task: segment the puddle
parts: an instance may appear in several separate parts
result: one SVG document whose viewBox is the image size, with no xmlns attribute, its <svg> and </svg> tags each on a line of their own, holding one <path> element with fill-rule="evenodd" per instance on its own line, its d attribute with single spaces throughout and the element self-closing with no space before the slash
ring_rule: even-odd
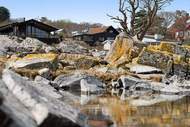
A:
<svg viewBox="0 0 190 127">
<path fill-rule="evenodd" d="M 165 96 L 155 95 L 152 100 L 156 97 L 161 99 L 155 103 L 152 103 L 148 106 L 142 106 L 140 102 L 144 103 L 144 100 L 139 101 L 138 97 L 131 99 L 132 98 L 121 99 L 121 96 L 118 96 L 109 94 L 99 95 L 100 96 L 92 95 L 78 95 L 81 93 L 77 92 L 69 95 L 64 98 L 64 101 L 66 101 L 75 107 L 80 109 L 80 111 L 88 116 L 88 120 L 89 126 L 94 127 L 190 127 L 190 97 L 179 97 L 178 95 L 172 96 L 169 95 Z M 138 106 L 135 106 L 131 101 L 138 101 Z M 143 99 L 149 100 L 150 98 L 143 97 Z"/>
</svg>

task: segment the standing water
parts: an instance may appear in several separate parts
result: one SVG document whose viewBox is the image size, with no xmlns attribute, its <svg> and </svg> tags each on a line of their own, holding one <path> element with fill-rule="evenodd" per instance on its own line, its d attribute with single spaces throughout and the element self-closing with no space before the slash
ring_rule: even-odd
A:
<svg viewBox="0 0 190 127">
<path fill-rule="evenodd" d="M 181 99 L 178 95 L 172 96 L 163 96 L 162 95 L 162 99 L 158 99 L 158 97 L 161 98 L 161 96 L 157 95 L 152 98 L 156 98 L 158 96 L 156 101 L 148 100 L 146 105 L 142 105 L 147 101 L 139 101 L 139 97 L 135 97 L 131 98 L 121 99 L 121 96 L 117 96 L 112 94 L 106 94 L 97 96 L 95 95 L 82 95 L 78 96 L 78 94 L 74 93 L 69 93 L 69 98 L 65 97 L 63 101 L 67 101 L 73 106 L 80 109 L 81 112 L 88 116 L 88 125 L 91 127 L 190 127 L 190 97 L 181 97 Z M 71 101 L 70 95 L 74 95 L 73 96 Z M 163 98 L 166 98 L 165 102 Z M 177 97 L 179 99 L 174 99 Z"/>
</svg>

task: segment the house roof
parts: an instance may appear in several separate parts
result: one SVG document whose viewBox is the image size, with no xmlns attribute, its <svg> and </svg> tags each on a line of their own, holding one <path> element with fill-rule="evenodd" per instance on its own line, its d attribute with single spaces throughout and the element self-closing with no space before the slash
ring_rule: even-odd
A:
<svg viewBox="0 0 190 127">
<path fill-rule="evenodd" d="M 108 28 L 109 27 L 95 27 L 93 28 L 89 28 L 88 33 L 89 34 L 94 34 L 101 33 L 105 32 Z"/>
<path fill-rule="evenodd" d="M 55 31 L 58 30 L 58 29 L 54 27 L 44 23 L 38 21 L 33 19 L 32 19 L 30 20 L 29 20 L 21 22 L 16 22 L 5 25 L 0 27 L 0 31 L 5 29 L 9 29 L 16 25 L 19 26 L 27 24 L 33 25 L 37 27 L 41 28 L 49 32 Z"/>
<path fill-rule="evenodd" d="M 182 17 L 178 19 L 177 19 L 173 25 L 169 28 L 169 32 L 174 33 L 178 32 L 183 31 L 186 29 L 187 22 L 190 18 L 190 17 Z"/>
</svg>

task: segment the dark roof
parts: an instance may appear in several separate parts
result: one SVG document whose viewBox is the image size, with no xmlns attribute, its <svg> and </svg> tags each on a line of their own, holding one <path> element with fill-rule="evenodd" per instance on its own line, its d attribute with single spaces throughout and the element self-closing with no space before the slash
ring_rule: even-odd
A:
<svg viewBox="0 0 190 127">
<path fill-rule="evenodd" d="M 5 25 L 0 27 L 0 32 L 2 30 L 11 28 L 16 25 L 21 26 L 19 25 L 31 24 L 35 26 L 45 30 L 49 32 L 55 31 L 58 30 L 58 29 L 54 27 L 49 25 L 36 20 L 32 19 L 30 20 L 29 20 L 21 22 L 16 22 Z"/>
</svg>

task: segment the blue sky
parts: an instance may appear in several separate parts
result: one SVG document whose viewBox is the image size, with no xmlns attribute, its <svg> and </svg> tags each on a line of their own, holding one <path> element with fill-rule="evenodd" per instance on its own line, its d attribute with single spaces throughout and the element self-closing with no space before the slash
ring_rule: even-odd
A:
<svg viewBox="0 0 190 127">
<path fill-rule="evenodd" d="M 106 25 L 112 25 L 117 26 L 105 15 L 108 14 L 117 15 L 117 4 L 118 4 L 117 0 L 0 0 L 0 6 L 4 6 L 8 8 L 9 9 L 11 13 L 11 17 L 14 18 L 25 17 L 29 19 L 30 18 L 35 18 L 45 16 L 51 19 L 68 19 L 75 22 L 92 22 L 90 23 L 97 22 L 102 23 Z M 189 12 L 190 12 L 190 0 L 174 0 L 174 2 L 169 6 L 164 9 L 167 10 L 174 11 L 178 9 L 183 9 Z"/>
</svg>

